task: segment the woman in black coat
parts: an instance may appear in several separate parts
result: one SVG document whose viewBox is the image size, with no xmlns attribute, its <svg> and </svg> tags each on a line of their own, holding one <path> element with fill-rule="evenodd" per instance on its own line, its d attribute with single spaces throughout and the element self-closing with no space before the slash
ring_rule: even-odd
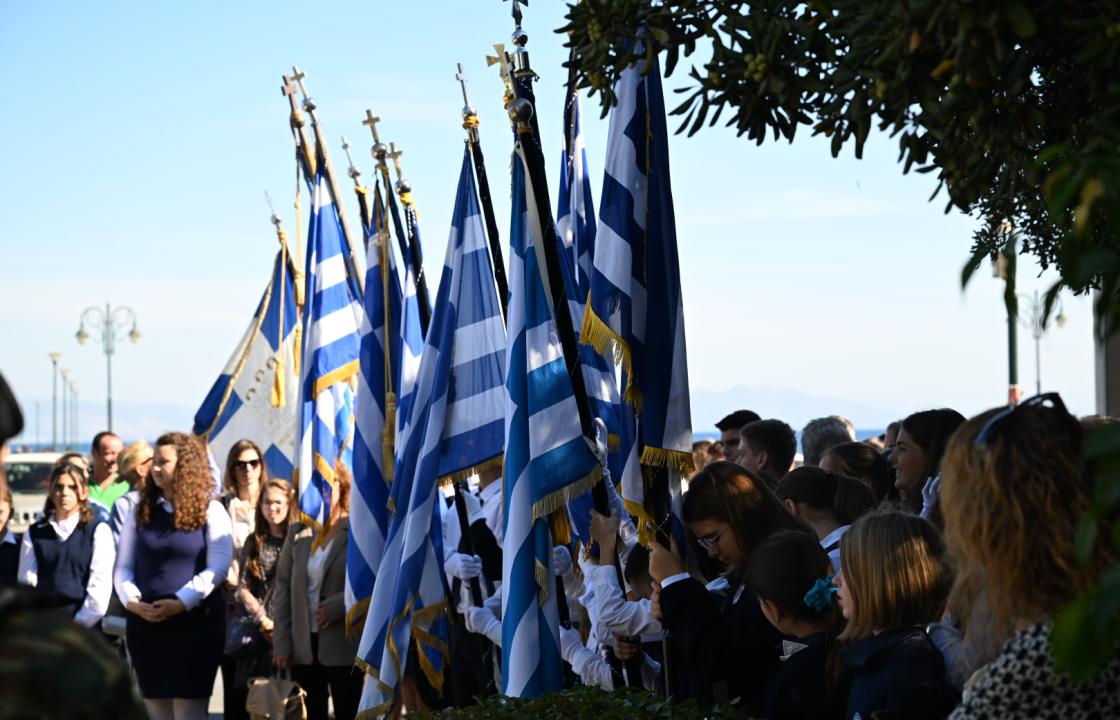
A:
<svg viewBox="0 0 1120 720">
<path fill-rule="evenodd" d="M 773 533 L 785 529 L 808 531 L 783 506 L 761 479 L 732 462 L 716 462 L 706 467 L 691 480 L 682 508 L 683 520 L 702 548 L 729 568 L 727 595 L 714 597 L 702 583 L 690 577 L 680 556 L 653 543 L 649 572 L 657 583 L 651 605 L 683 657 L 679 672 L 687 686 L 683 694 L 704 703 L 736 700 L 738 709 L 753 716 L 761 713 L 767 684 L 780 659 L 782 637 L 766 619 L 753 592 L 745 583 L 744 570 L 754 548 Z"/>
</svg>

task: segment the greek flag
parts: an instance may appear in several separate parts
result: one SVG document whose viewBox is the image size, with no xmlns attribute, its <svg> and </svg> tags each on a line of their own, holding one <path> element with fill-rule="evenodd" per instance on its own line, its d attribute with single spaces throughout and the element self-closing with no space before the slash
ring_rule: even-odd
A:
<svg viewBox="0 0 1120 720">
<path fill-rule="evenodd" d="M 572 498 L 588 490 L 599 478 L 599 466 L 582 433 L 578 411 L 550 303 L 544 287 L 539 257 L 544 251 L 537 201 L 526 178 L 528 170 L 519 138 L 513 168 L 507 379 L 506 444 L 503 490 L 504 519 L 502 657 L 503 694 L 527 698 L 563 688 L 556 599 L 552 584 L 550 515 Z"/>
<path fill-rule="evenodd" d="M 591 279 L 596 229 L 593 198 L 581 120 L 581 105 L 578 89 L 570 82 L 565 108 L 565 148 L 561 165 L 560 188 L 557 209 L 557 234 L 566 293 L 576 333 L 581 331 Z M 579 355 L 592 416 L 602 419 L 607 429 L 609 453 L 608 460 L 612 478 L 621 478 L 623 458 L 619 453 L 619 428 L 621 405 L 613 364 L 598 354 L 592 346 L 580 344 Z M 590 544 L 590 513 L 593 503 L 590 493 L 585 493 L 570 502 L 573 529 L 585 546 Z"/>
<path fill-rule="evenodd" d="M 603 355 L 616 358 L 624 370 L 624 400 L 640 414 L 639 430 L 640 461 L 643 466 L 667 467 L 678 474 L 692 468 L 691 431 L 683 308 L 669 167 L 667 135 L 659 64 L 656 58 L 644 77 L 635 65 L 625 70 L 614 87 L 619 103 L 611 110 L 606 161 L 589 301 L 582 330 L 582 341 L 591 343 Z M 622 494 L 629 510 L 638 517 L 644 540 L 649 538 L 650 522 L 641 474 L 628 467 L 624 473 Z"/>
<path fill-rule="evenodd" d="M 263 459 L 270 477 L 291 480 L 296 446 L 295 433 L 299 389 L 297 360 L 300 334 L 300 320 L 293 260 L 287 251 L 286 240 L 276 257 L 270 279 L 247 330 L 215 383 L 206 396 L 194 419 L 193 433 L 207 441 L 219 463 L 224 463 L 231 447 L 240 439 L 251 439 L 263 448 Z"/>
<path fill-rule="evenodd" d="M 304 324 L 306 328 L 303 351 L 298 448 L 299 503 L 301 520 L 319 534 L 329 529 L 332 499 L 336 490 L 335 467 L 337 462 L 349 466 L 352 449 L 354 395 L 359 367 L 361 331 L 365 321 L 357 278 L 350 272 L 346 246 L 335 202 L 320 163 L 316 179 L 308 236 L 308 252 L 306 270 L 308 293 Z"/>
<path fill-rule="evenodd" d="M 388 499 L 394 464 L 394 444 L 397 401 L 401 388 L 401 317 L 402 293 L 392 246 L 385 218 L 380 186 L 375 188 L 373 214 L 370 227 L 366 228 L 367 254 L 364 308 L 368 324 L 361 338 L 353 460 L 354 474 L 350 503 L 350 526 L 345 593 L 347 633 L 360 632 L 360 620 L 367 611 L 389 524 Z"/>
<path fill-rule="evenodd" d="M 447 660 L 447 592 L 444 578 L 439 484 L 471 473 L 483 464 L 501 461 L 504 436 L 504 395 L 505 333 L 468 153 L 464 155 L 445 264 L 419 368 L 412 414 L 400 437 L 401 451 L 391 492 L 392 518 L 360 646 L 358 663 L 368 674 L 360 704 L 363 718 L 384 714 L 391 709 L 404 668 L 410 637 L 415 640 L 420 667 L 436 690 L 442 690 L 444 666 Z"/>
</svg>

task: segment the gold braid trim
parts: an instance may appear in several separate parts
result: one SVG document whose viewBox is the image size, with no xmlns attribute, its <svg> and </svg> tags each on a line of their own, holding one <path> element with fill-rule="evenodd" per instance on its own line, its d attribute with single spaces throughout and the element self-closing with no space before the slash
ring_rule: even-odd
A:
<svg viewBox="0 0 1120 720">
<path fill-rule="evenodd" d="M 391 709 L 394 703 L 395 690 L 380 680 L 380 670 L 358 657 L 355 661 L 355 665 L 373 680 L 381 692 L 388 698 L 386 702 L 358 713 L 356 718 L 360 720 L 366 720 L 377 717 L 381 717 Z"/>
<path fill-rule="evenodd" d="M 666 467 L 676 470 L 683 475 L 690 473 L 694 468 L 694 459 L 691 452 L 644 446 L 640 458 L 640 464 L 644 466 L 657 467 Z"/>
<path fill-rule="evenodd" d="M 424 628 L 418 627 L 417 623 L 422 621 L 427 624 L 447 615 L 449 607 L 446 599 L 433 605 L 413 611 L 412 635 L 417 644 L 417 656 L 422 669 L 428 680 L 442 697 L 445 679 L 444 672 L 436 670 L 421 647 L 429 648 L 438 652 L 445 668 L 450 658 L 450 651 L 447 643 Z"/>
<path fill-rule="evenodd" d="M 370 602 L 370 597 L 356 603 L 347 613 L 345 619 L 345 630 L 346 638 L 350 640 L 360 639 L 362 631 L 364 627 L 365 618 Z"/>
<path fill-rule="evenodd" d="M 284 297 L 288 265 L 288 249 L 285 231 L 277 226 L 278 239 L 281 245 L 280 272 L 280 283 L 278 343 L 274 380 L 271 396 L 271 402 L 274 408 L 283 408 L 286 403 L 286 385 L 284 373 L 284 305 Z"/>
<path fill-rule="evenodd" d="M 253 330 L 242 352 L 228 385 L 223 393 L 222 399 L 213 420 L 208 429 L 196 437 L 208 439 L 210 434 L 222 416 L 238 380 L 246 365 L 257 335 L 260 331 L 264 320 L 273 289 L 273 283 L 271 278 L 255 319 Z"/>
<path fill-rule="evenodd" d="M 354 360 L 316 379 L 313 389 L 313 396 L 317 396 L 322 392 L 337 383 L 342 382 L 348 382 L 355 378 L 359 370 L 359 360 Z"/>
<path fill-rule="evenodd" d="M 642 400 L 641 392 L 634 384 L 632 352 L 627 342 L 598 316 L 592 308 L 589 293 L 579 342 L 591 345 L 597 353 L 621 366 L 626 373 L 626 384 L 622 398 L 637 412 L 641 412 Z"/>
<path fill-rule="evenodd" d="M 438 486 L 442 488 L 466 480 L 470 477 L 494 468 L 502 468 L 504 461 L 504 452 L 475 465 L 452 473 L 439 478 L 437 481 Z"/>
<path fill-rule="evenodd" d="M 634 517 L 636 526 L 638 531 L 638 541 L 643 547 L 650 548 L 656 536 L 656 526 L 651 516 L 645 507 L 640 503 L 629 499 L 623 498 L 624 506 L 628 513 Z"/>
<path fill-rule="evenodd" d="M 546 602 L 550 594 L 551 588 L 551 580 L 547 566 L 541 563 L 539 559 L 535 559 L 535 577 L 538 587 L 538 602 L 541 606 Z"/>
</svg>

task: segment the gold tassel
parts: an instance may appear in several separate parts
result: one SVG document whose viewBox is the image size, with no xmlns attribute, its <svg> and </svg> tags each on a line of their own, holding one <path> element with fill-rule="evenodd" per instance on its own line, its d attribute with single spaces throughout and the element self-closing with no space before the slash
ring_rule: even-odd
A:
<svg viewBox="0 0 1120 720">
<path fill-rule="evenodd" d="M 385 421 L 382 433 L 382 449 L 384 476 L 387 485 L 392 483 L 394 476 L 394 431 L 396 423 L 397 404 L 395 392 L 386 392 L 385 401 Z"/>
<path fill-rule="evenodd" d="M 556 511 L 551 516 L 551 527 L 553 540 L 554 544 L 564 545 L 566 546 L 570 544 L 572 540 L 572 529 L 566 507 L 562 507 Z"/>
<path fill-rule="evenodd" d="M 293 357 L 294 373 L 297 378 L 301 378 L 301 359 L 302 337 L 302 323 L 298 320 L 295 325 L 294 340 L 294 348 Z"/>
<path fill-rule="evenodd" d="M 283 408 L 286 403 L 284 368 L 283 355 L 283 348 L 281 344 L 281 349 L 277 356 L 277 361 L 275 369 L 271 398 L 272 406 L 276 408 Z"/>
</svg>

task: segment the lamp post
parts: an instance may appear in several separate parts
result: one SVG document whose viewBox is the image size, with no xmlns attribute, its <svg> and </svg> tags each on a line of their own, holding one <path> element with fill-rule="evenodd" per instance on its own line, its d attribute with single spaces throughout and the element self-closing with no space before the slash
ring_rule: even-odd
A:
<svg viewBox="0 0 1120 720">
<path fill-rule="evenodd" d="M 59 371 L 63 381 L 62 388 L 62 446 L 64 451 L 69 449 L 69 435 L 68 412 L 69 403 L 68 398 L 69 372 L 66 368 Z"/>
<path fill-rule="evenodd" d="M 48 356 L 52 363 L 52 440 L 51 447 L 52 451 L 57 451 L 58 441 L 57 394 L 58 374 L 58 363 L 62 355 L 57 352 L 51 352 Z"/>
<path fill-rule="evenodd" d="M 112 431 L 112 381 L 111 358 L 115 350 L 116 342 L 127 336 L 134 344 L 139 342 L 141 335 L 138 329 L 135 313 L 129 308 L 124 306 L 113 308 L 107 303 L 103 311 L 96 307 L 89 307 L 81 314 L 79 331 L 75 335 L 80 344 L 86 344 L 90 337 L 87 326 L 100 333 L 104 353 L 106 357 L 107 385 L 107 430 Z M 131 329 L 125 334 L 124 326 L 131 324 Z"/>
<path fill-rule="evenodd" d="M 1036 371 L 1036 394 L 1041 394 L 1041 376 L 1040 341 L 1046 330 L 1044 313 L 1045 307 L 1037 289 L 1032 295 L 1018 294 L 1018 307 L 1027 309 L 1027 314 L 1020 313 L 1018 318 L 1023 327 L 1030 330 L 1035 343 Z M 1055 323 L 1059 328 L 1063 328 L 1067 321 L 1059 301 L 1058 313 L 1054 319 Z"/>
<path fill-rule="evenodd" d="M 71 394 L 71 437 L 73 442 L 79 443 L 79 432 L 78 409 L 79 404 L 78 399 L 79 397 L 76 383 L 71 377 L 71 384 L 70 388 Z"/>
</svg>

